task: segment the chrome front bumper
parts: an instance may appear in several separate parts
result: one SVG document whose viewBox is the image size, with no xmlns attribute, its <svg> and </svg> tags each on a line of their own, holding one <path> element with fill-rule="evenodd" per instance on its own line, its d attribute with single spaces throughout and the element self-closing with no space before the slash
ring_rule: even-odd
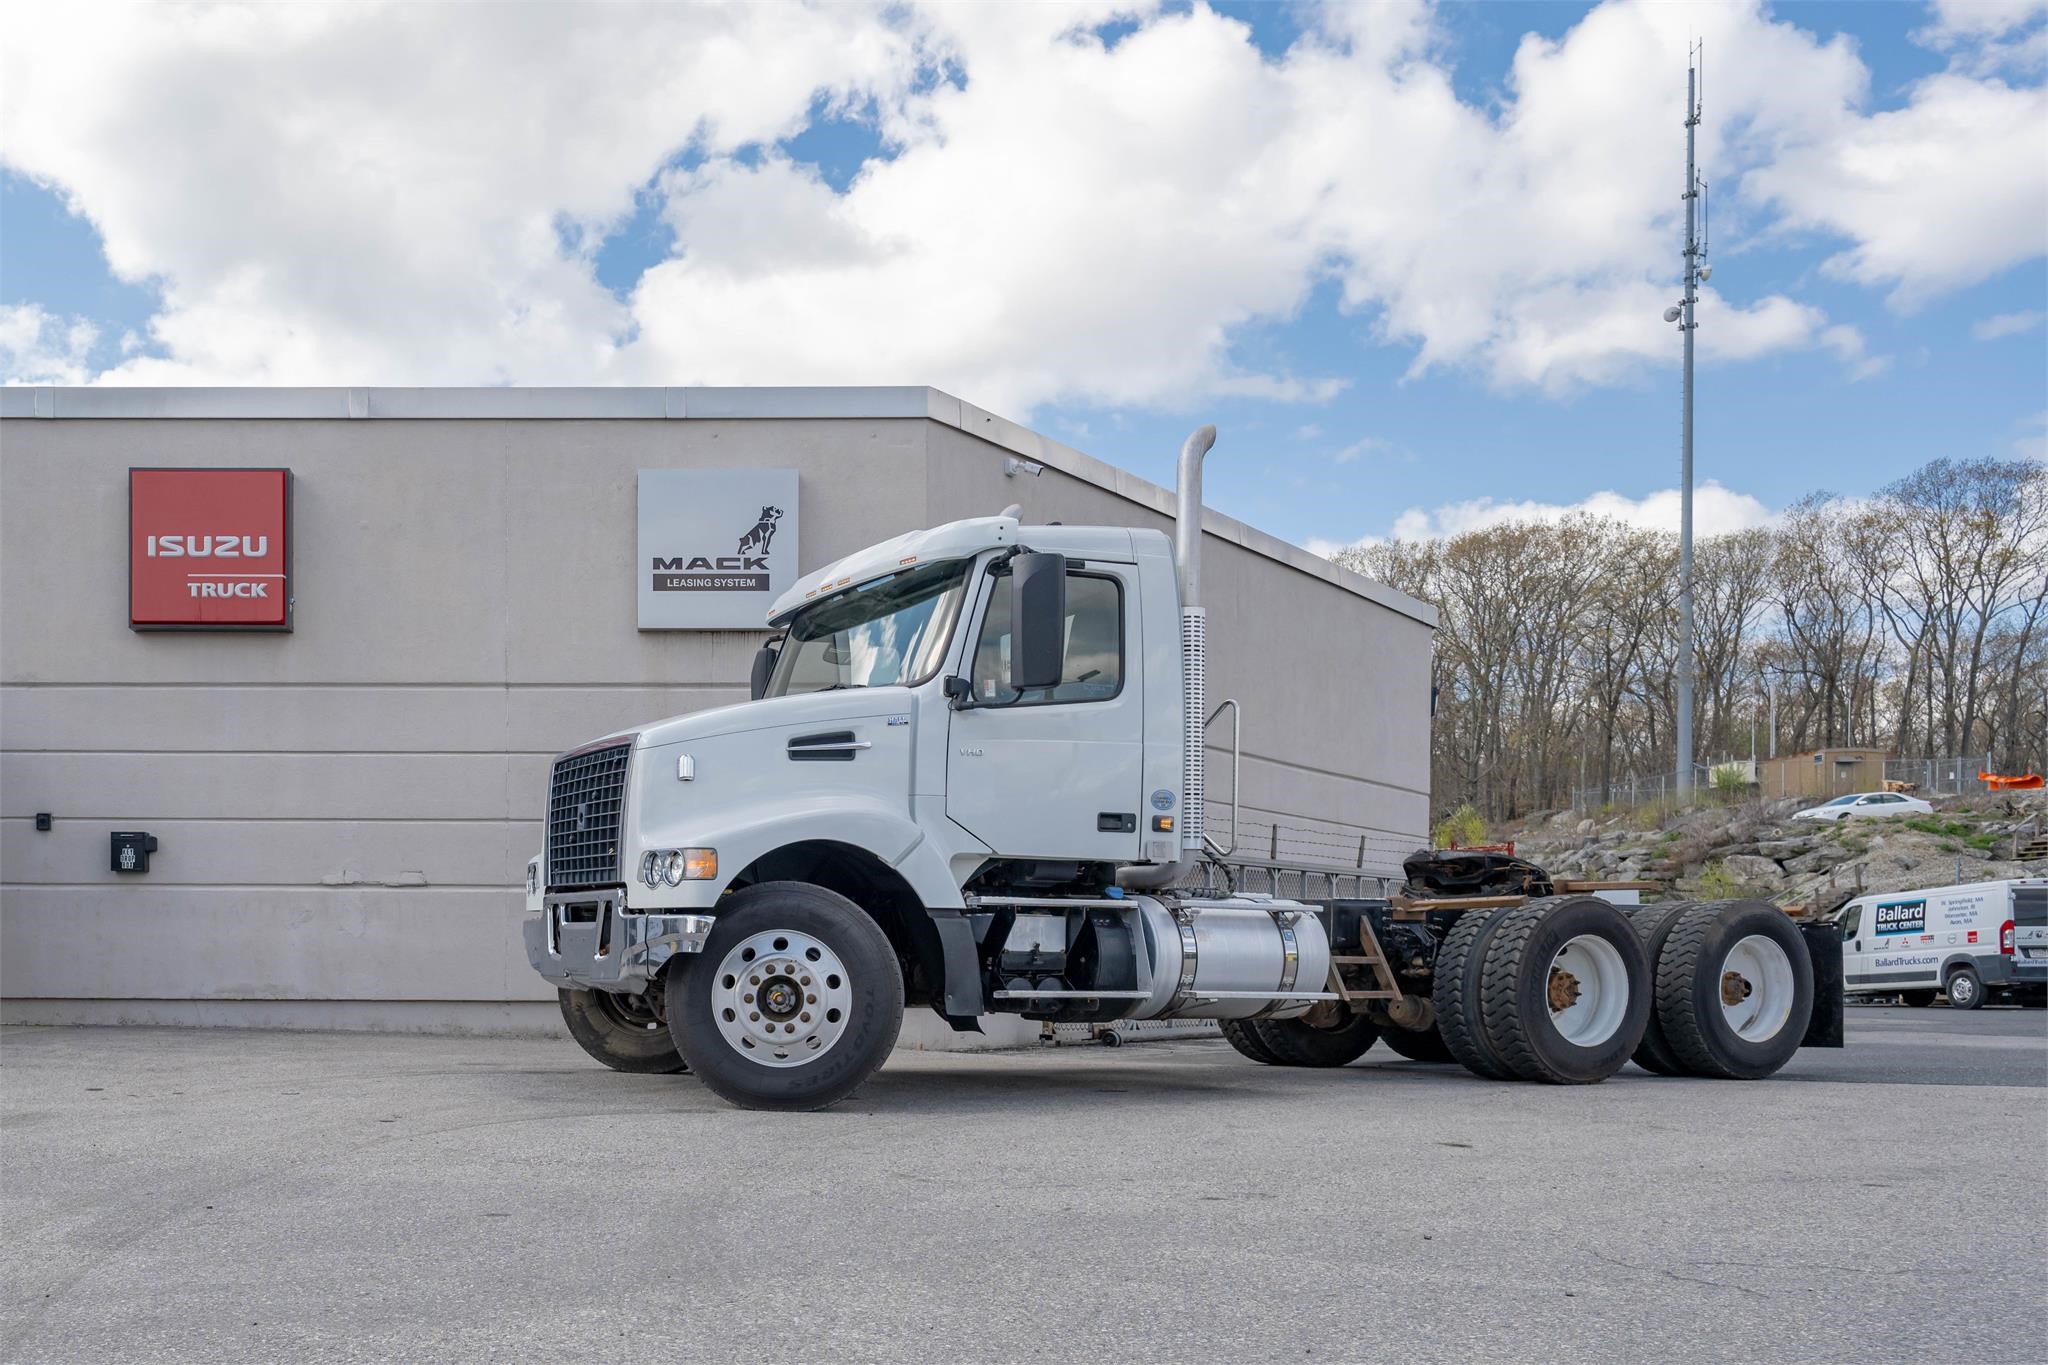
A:
<svg viewBox="0 0 2048 1365">
<path fill-rule="evenodd" d="M 594 989 L 634 995 L 644 990 L 673 954 L 701 952 L 715 920 L 712 916 L 697 914 L 626 914 L 623 890 L 549 894 L 544 898 L 542 913 L 525 919 L 523 933 L 529 962 L 542 977 L 560 987 Z"/>
</svg>

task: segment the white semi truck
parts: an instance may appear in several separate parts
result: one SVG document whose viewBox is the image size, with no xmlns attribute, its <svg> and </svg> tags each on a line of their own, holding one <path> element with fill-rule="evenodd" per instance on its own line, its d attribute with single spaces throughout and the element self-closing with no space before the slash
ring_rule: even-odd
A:
<svg viewBox="0 0 2048 1365">
<path fill-rule="evenodd" d="M 1805 1043 L 1840 1045 L 1840 956 L 1817 967 L 1801 928 L 1774 907 L 1753 902 L 1622 910 L 1591 895 L 1323 901 L 1181 890 L 1220 851 L 1206 833 L 1206 640 L 1201 588 L 1201 469 L 1216 432 L 1204 426 L 1180 453 L 1176 531 L 1021 523 L 1019 509 L 908 533 L 840 560 L 774 602 L 747 703 L 654 722 L 569 750 L 551 768 L 545 849 L 527 865 L 525 944 L 532 966 L 558 989 L 567 1029 L 598 1060 L 624 1072 L 692 1072 L 727 1101 L 750 1108 L 818 1109 L 855 1091 L 895 1045 L 906 1005 L 929 1007 L 959 1030 L 994 1012 L 1053 1022 L 1215 1018 L 1238 1051 L 1270 1065 L 1342 1066 L 1383 1038 L 1406 1057 L 1462 1064 L 1487 1077 L 1567 1083 L 1603 1080 L 1632 1057 L 1653 1070 L 1727 1076 L 1769 1075 Z"/>
</svg>

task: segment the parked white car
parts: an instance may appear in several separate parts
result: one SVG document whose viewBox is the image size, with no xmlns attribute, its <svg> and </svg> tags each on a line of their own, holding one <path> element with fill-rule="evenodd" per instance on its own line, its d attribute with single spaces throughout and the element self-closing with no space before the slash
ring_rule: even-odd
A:
<svg viewBox="0 0 2048 1365">
<path fill-rule="evenodd" d="M 1797 812 L 1792 818 L 1796 820 L 1818 820 L 1827 821 L 1932 814 L 1934 809 L 1927 801 L 1893 792 L 1876 792 L 1844 795 L 1818 806 Z"/>
</svg>

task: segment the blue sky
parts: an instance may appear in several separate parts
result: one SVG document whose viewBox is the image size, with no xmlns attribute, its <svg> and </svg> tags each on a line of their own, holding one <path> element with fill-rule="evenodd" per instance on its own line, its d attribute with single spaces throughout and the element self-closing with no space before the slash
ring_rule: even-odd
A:
<svg viewBox="0 0 2048 1365">
<path fill-rule="evenodd" d="M 670 95 L 613 111 L 645 144 L 592 169 L 601 126 L 541 148 L 486 125 L 446 134 L 481 169 L 473 200 L 442 186 L 461 160 L 414 168 L 401 145 L 341 199 L 301 184 L 301 164 L 255 141 L 156 181 L 162 157 L 92 129 L 173 120 L 201 96 L 169 88 L 154 107 L 114 87 L 177 68 L 194 40 L 168 31 L 86 77 L 103 83 L 72 122 L 32 88 L 0 109 L 0 346 L 12 382 L 933 382 L 1163 483 L 1185 430 L 1202 420 L 1221 427 L 1210 502 L 1304 543 L 1331 544 L 1501 515 L 1497 505 L 1650 499 L 1676 482 L 1679 431 L 1678 335 L 1633 336 L 1582 362 L 1616 324 L 1582 308 L 1651 283 L 1676 297 L 1679 237 L 1668 211 L 1682 182 L 1683 35 L 1650 34 L 1661 16 L 1626 5 L 1443 3 L 1409 34 L 1281 4 L 1139 7 L 1072 32 L 975 31 L 963 11 L 906 38 L 900 14 L 849 25 L 803 64 L 805 28 L 736 34 L 797 70 L 776 88 L 675 105 L 675 126 L 645 133 Z M 1915 185 L 1909 157 L 1882 191 L 1847 181 L 1831 197 L 1811 168 L 1864 163 L 1937 89 L 2039 99 L 2042 8 L 2015 0 L 2010 24 L 1902 3 L 1698 8 L 1711 45 L 1705 121 L 1723 139 L 1703 171 L 1714 181 L 1716 293 L 1701 309 L 1701 344 L 1746 338 L 1699 368 L 1697 475 L 1739 495 L 1715 506 L 1727 523 L 1754 520 L 1816 489 L 1859 494 L 1940 456 L 2037 454 L 2048 409 L 2048 220 L 2034 219 L 2031 244 L 1918 221 L 1925 200 L 2007 193 L 1968 222 L 2030 210 L 2048 122 L 1941 151 L 1946 180 Z M 1086 205 L 1037 209 L 1064 191 L 1104 204 L 1100 236 L 1144 238 L 1150 215 L 1208 216 L 1199 187 L 1164 181 L 1118 207 L 1123 181 L 1169 176 L 1146 161 L 1087 163 L 1090 124 L 1065 93 L 1100 72 L 1114 104 L 1163 70 L 1211 82 L 1218 102 L 1272 99 L 1273 135 L 1245 143 L 1243 166 L 1282 164 L 1336 125 L 1369 117 L 1298 112 L 1344 83 L 1318 83 L 1310 48 L 1357 61 L 1387 98 L 1360 144 L 1362 185 L 1338 166 L 1302 206 L 1150 278 L 1145 249 L 1096 257 Z M 1613 245 L 1584 252 L 1546 227 L 1611 190 L 1570 164 L 1454 215 L 1418 204 L 1416 221 L 1360 227 L 1379 213 L 1372 192 L 1418 171 L 1399 158 L 1427 108 L 1414 72 L 1442 77 L 1466 121 L 1465 144 L 1559 117 L 1597 138 L 1629 119 L 1569 109 L 1588 82 L 1638 87 L 1656 137 L 1628 145 Z M 295 112 L 346 148 L 366 138 L 346 69 L 309 76 L 310 93 L 251 74 L 246 98 L 283 123 Z M 1018 201 L 993 227 L 928 247 L 927 201 L 899 220 L 886 217 L 936 180 L 980 206 L 1004 190 L 991 160 L 1014 156 Z M 1482 301 L 1386 275 L 1429 274 L 1433 212 L 1467 253 Z M 910 311 L 889 336 L 871 301 L 882 288 L 960 291 L 957 309 Z M 1031 306 L 1061 254 L 1099 273 L 1076 299 Z M 821 339 L 786 356 L 757 317 L 780 308 L 782 338 L 818 309 Z M 290 67 L 296 33 L 208 58 Z M 570 64 L 542 76 L 585 118 L 578 80 L 632 83 Z M 1545 329 L 1582 330 L 1532 359 L 1518 320 L 1551 309 Z M 1771 83 L 1842 86 L 1839 107 L 1775 100 Z M 1024 248 L 984 255 L 975 244 L 989 229 L 1029 228 Z M 1548 44 L 1558 81 L 1516 68 L 1524 44 Z M 1049 260 L 1012 277 L 991 266 L 1048 242 Z M 431 134 L 461 91 L 403 114 Z M 1048 104 L 981 108 L 1009 80 Z M 1473 333 L 1440 321 L 1470 304 L 1492 320 Z M 515 64 L 529 48 L 522 34 L 491 32 Z M 1616 56 L 1631 40 L 1655 53 L 1652 68 Z M 1844 256 L 1861 248 L 1892 264 L 1852 269 Z M 1301 232 L 1317 238 L 1268 257 L 1265 245 Z M 1147 92 L 1141 111 L 1172 103 L 1172 91 Z M 448 318 L 445 348 L 420 343 Z"/>
</svg>

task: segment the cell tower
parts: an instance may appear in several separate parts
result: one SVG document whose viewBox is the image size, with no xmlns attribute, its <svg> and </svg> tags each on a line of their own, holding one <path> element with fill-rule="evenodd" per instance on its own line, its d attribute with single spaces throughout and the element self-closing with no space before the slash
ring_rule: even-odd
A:
<svg viewBox="0 0 2048 1365">
<path fill-rule="evenodd" d="M 1675 322 L 1683 336 L 1680 568 L 1680 631 L 1676 728 L 1677 754 L 1676 786 L 1680 797 L 1690 797 L 1694 786 L 1693 706 L 1695 682 L 1693 584 L 1693 481 L 1694 374 L 1697 286 L 1712 270 L 1704 264 L 1706 185 L 1697 172 L 1696 135 L 1703 105 L 1703 42 L 1689 49 L 1688 88 L 1686 111 L 1686 237 L 1683 255 L 1684 296 L 1680 304 L 1665 311 L 1666 322 Z"/>
</svg>

